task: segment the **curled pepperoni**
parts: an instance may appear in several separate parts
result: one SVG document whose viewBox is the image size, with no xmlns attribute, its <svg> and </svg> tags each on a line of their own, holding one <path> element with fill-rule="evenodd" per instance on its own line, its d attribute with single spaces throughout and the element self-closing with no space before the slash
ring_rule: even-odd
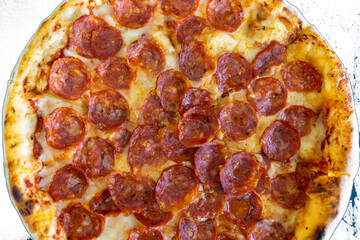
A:
<svg viewBox="0 0 360 240">
<path fill-rule="evenodd" d="M 169 210 L 176 209 L 181 209 L 186 206 L 193 201 L 197 197 L 199 182 L 193 170 L 187 167 L 179 165 L 174 165 L 164 170 L 158 180 L 155 188 L 157 201 L 161 208 Z"/>
<path fill-rule="evenodd" d="M 127 118 L 129 114 L 129 109 L 127 101 L 121 94 L 114 90 L 105 90 L 92 94 L 89 101 L 88 116 L 91 121 L 101 130 L 111 129 L 116 127 L 122 124 Z"/>
<path fill-rule="evenodd" d="M 267 77 L 265 78 L 260 78 L 253 81 L 250 85 L 247 92 L 247 100 L 251 105 L 259 114 L 269 116 L 267 115 L 272 115 L 281 110 L 285 106 L 287 98 L 287 92 L 286 88 L 284 84 L 278 80 L 274 78 Z"/>
<path fill-rule="evenodd" d="M 192 16 L 187 18 L 186 18 L 180 22 L 176 28 L 176 33 L 177 41 L 180 43 L 187 42 L 195 40 L 196 36 L 201 34 L 205 28 L 206 28 L 207 24 L 206 20 L 200 17 L 196 16 Z"/>
<path fill-rule="evenodd" d="M 179 131 L 177 127 L 177 125 L 171 125 L 169 126 L 161 129 L 159 132 L 160 143 L 163 150 L 167 157 L 172 160 L 176 162 L 189 161 L 193 161 L 196 150 L 195 148 L 186 148 L 179 140 Z"/>
<path fill-rule="evenodd" d="M 130 63 L 135 66 L 139 67 L 143 69 L 148 70 L 155 74 L 161 72 L 165 65 L 165 58 L 163 53 L 158 44 L 154 41 L 149 39 L 144 38 L 140 38 L 133 42 L 128 46 L 126 55 Z"/>
<path fill-rule="evenodd" d="M 255 155 L 250 153 L 242 152 L 238 152 L 230 157 L 220 171 L 220 177 L 222 186 L 225 192 L 229 194 L 238 195 L 242 195 L 248 192 L 253 190 L 256 186 L 260 176 L 260 164 Z"/>
<path fill-rule="evenodd" d="M 194 107 L 187 111 L 184 115 L 178 126 L 180 132 L 179 137 L 180 142 L 187 147 L 195 147 L 208 142 L 212 140 L 215 136 L 215 134 L 219 128 L 219 122 L 213 110 L 209 108 L 205 107 Z"/>
<path fill-rule="evenodd" d="M 164 12 L 169 14 L 173 14 L 179 17 L 184 17 L 189 15 L 194 12 L 195 12 L 198 6 L 199 0 L 161 0 L 161 7 Z"/>
<path fill-rule="evenodd" d="M 84 172 L 79 168 L 69 165 L 67 165 L 56 172 L 53 178 L 49 188 L 49 193 L 52 198 L 56 201 L 72 199 L 77 198 L 81 198 L 85 192 L 89 184 L 86 176 Z"/>
<path fill-rule="evenodd" d="M 243 21 L 244 15 L 242 7 L 240 3 L 233 0 L 212 0 L 208 3 L 207 10 L 207 14 L 208 20 L 212 26 L 220 30 L 229 32 L 233 32 L 237 30 Z"/>
<path fill-rule="evenodd" d="M 281 120 L 277 120 L 267 127 L 264 132 L 262 136 L 261 143 L 262 149 L 265 154 L 270 160 L 283 162 L 288 160 L 297 153 L 300 148 L 301 143 L 299 134 L 295 128 L 287 122 Z"/>
<path fill-rule="evenodd" d="M 45 130 L 46 136 L 46 140 L 49 146 L 58 149 L 62 149 L 67 148 L 76 144 L 84 137 L 86 128 L 84 123 L 82 119 L 78 115 L 75 111 L 70 108 L 62 107 L 63 108 L 58 108 L 46 116 L 44 123 Z"/>
<path fill-rule="evenodd" d="M 161 148 L 159 141 L 158 134 L 157 136 L 158 131 L 156 127 L 148 125 L 143 126 L 139 126 L 135 129 L 130 141 L 130 144 L 127 161 L 131 169 L 136 168 L 140 169 L 144 164 L 155 165 L 160 165 L 164 163 L 167 159 L 164 153 Z"/>
<path fill-rule="evenodd" d="M 286 86 L 289 90 L 300 92 L 319 91 L 321 90 L 322 76 L 318 71 L 311 63 L 302 61 L 297 61 L 291 62 L 286 66 L 284 73 L 284 82 Z"/>
<path fill-rule="evenodd" d="M 257 76 L 263 76 L 269 73 L 270 72 L 270 68 L 273 66 L 279 65 L 285 61 L 286 57 L 286 48 L 279 43 L 278 41 L 274 40 L 275 41 L 271 41 L 269 45 L 264 49 L 258 53 L 252 63 L 254 75 Z"/>
<path fill-rule="evenodd" d="M 123 153 L 130 140 L 132 134 L 128 129 L 124 127 L 120 127 L 113 133 L 112 137 L 112 141 L 115 151 L 119 153 Z"/>
<path fill-rule="evenodd" d="M 148 5 L 148 1 L 133 0 L 114 0 L 112 4 L 114 9 L 116 18 L 121 25 L 128 28 L 136 29 L 141 27 L 145 25 L 149 21 L 152 16 L 154 7 L 149 4 Z"/>
<path fill-rule="evenodd" d="M 71 239 L 84 240 L 93 239 L 99 237 L 102 232 L 104 228 L 105 222 L 105 218 L 99 214 L 93 212 L 88 209 L 88 207 L 81 203 L 72 203 L 62 210 L 59 217 L 59 221 L 65 231 L 67 235 L 67 239 Z"/>
<path fill-rule="evenodd" d="M 162 107 L 167 111 L 174 112 L 179 110 L 180 100 L 185 91 L 187 87 L 187 78 L 181 73 L 172 69 L 170 69 L 160 74 L 157 80 L 157 88 Z"/>
<path fill-rule="evenodd" d="M 297 105 L 295 105 L 288 107 L 281 115 L 280 119 L 281 119 L 288 122 L 293 126 L 295 127 L 301 137 L 305 136 L 310 134 L 312 124 L 315 122 L 317 115 L 313 110 L 306 107 Z"/>
<path fill-rule="evenodd" d="M 97 74 L 100 76 L 102 83 L 110 87 L 118 89 L 129 89 L 131 82 L 135 79 L 136 75 L 135 71 L 132 70 L 128 64 L 126 58 L 114 57 L 110 57 L 105 61 L 98 65 L 96 69 Z"/>
<path fill-rule="evenodd" d="M 128 240 L 163 240 L 163 236 L 162 236 L 161 232 L 155 229 L 146 229 L 144 230 L 135 230 L 131 231 L 131 232 L 129 236 Z"/>
<path fill-rule="evenodd" d="M 112 216 L 116 215 L 120 213 L 120 211 L 112 199 L 108 188 L 106 188 L 106 189 L 100 192 L 96 195 L 90 200 L 89 205 L 90 209 L 95 212 L 104 215 Z"/>
<path fill-rule="evenodd" d="M 154 186 L 155 184 L 151 178 L 131 174 L 131 173 L 124 172 L 122 173 L 114 173 L 109 177 L 108 182 L 108 187 L 112 198 L 114 202 L 119 209 L 123 211 L 128 211 L 139 212 L 145 209 L 149 205 L 153 202 L 154 198 Z"/>
<path fill-rule="evenodd" d="M 203 107 L 210 107 L 216 105 L 216 100 L 211 97 L 210 92 L 204 89 L 192 88 L 188 88 L 185 92 L 182 98 L 181 103 L 180 111 L 182 114 L 184 113 L 191 108 L 196 106 Z"/>
<path fill-rule="evenodd" d="M 171 212 L 162 210 L 155 200 L 151 205 L 149 205 L 146 209 L 139 213 L 135 214 L 135 217 L 143 224 L 148 227 L 160 226 L 165 224 L 171 220 L 173 216 Z"/>
<path fill-rule="evenodd" d="M 214 143 L 210 143 L 200 147 L 195 156 L 195 164 L 196 172 L 201 182 L 209 185 L 213 187 L 219 186 L 221 184 L 220 179 L 219 173 L 220 171 L 219 166 L 225 164 L 225 148 L 222 144 Z"/>
<path fill-rule="evenodd" d="M 226 92 L 233 90 L 234 91 L 238 91 L 247 87 L 250 82 L 252 78 L 252 70 L 250 65 L 248 61 L 243 57 L 239 54 L 233 53 L 228 53 L 221 56 L 218 60 L 217 64 L 217 68 L 215 74 L 216 81 L 218 86 L 221 91 Z"/>
<path fill-rule="evenodd" d="M 91 178 L 92 177 L 99 177 L 108 175 L 112 171 L 114 164 L 114 151 L 111 145 L 104 140 L 98 137 L 93 137 L 85 140 L 75 154 L 73 159 L 74 165 L 79 167 L 84 170 L 87 176 Z"/>
<path fill-rule="evenodd" d="M 273 239 L 280 240 L 288 240 L 292 239 L 292 235 L 286 232 L 286 231 L 283 226 L 279 223 L 272 220 L 260 220 L 254 227 L 249 235 L 249 240 L 269 240 Z"/>
<path fill-rule="evenodd" d="M 76 100 L 80 98 L 84 92 L 90 89 L 91 81 L 91 76 L 88 69 L 82 61 L 74 57 L 63 57 L 65 58 L 60 58 L 54 62 L 51 68 L 49 79 L 49 88 L 57 95 L 63 98 L 70 100 Z"/>
<path fill-rule="evenodd" d="M 182 49 L 179 55 L 179 67 L 182 73 L 192 81 L 200 81 L 203 76 L 204 76 L 206 72 L 214 70 L 215 66 L 214 67 L 213 57 L 206 52 L 208 51 L 205 47 L 203 43 L 196 41 L 187 42 L 182 44 Z"/>
<path fill-rule="evenodd" d="M 240 101 L 232 101 L 223 107 L 220 113 L 220 118 L 221 128 L 228 137 L 236 141 L 241 141 L 247 139 L 255 133 L 258 121 L 255 110 L 247 103 Z"/>
<path fill-rule="evenodd" d="M 217 235 L 216 230 L 216 224 L 214 220 L 210 220 L 197 222 L 186 219 L 188 218 L 182 217 L 179 222 L 178 231 L 178 236 L 183 240 L 215 240 Z"/>
</svg>

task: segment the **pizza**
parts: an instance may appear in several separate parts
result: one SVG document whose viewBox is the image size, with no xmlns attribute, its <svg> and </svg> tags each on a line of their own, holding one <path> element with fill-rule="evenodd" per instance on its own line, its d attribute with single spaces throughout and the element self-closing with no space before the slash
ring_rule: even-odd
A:
<svg viewBox="0 0 360 240">
<path fill-rule="evenodd" d="M 296 240 L 329 238 L 347 202 L 358 162 L 357 131 L 349 81 L 340 61 L 322 37 L 287 4 L 277 0 L 67 0 L 45 21 L 29 44 L 14 72 L 5 105 L 4 132 L 8 186 L 14 204 L 34 239 L 157 239 L 209 240 L 242 239 L 257 240 L 261 239 Z"/>
</svg>

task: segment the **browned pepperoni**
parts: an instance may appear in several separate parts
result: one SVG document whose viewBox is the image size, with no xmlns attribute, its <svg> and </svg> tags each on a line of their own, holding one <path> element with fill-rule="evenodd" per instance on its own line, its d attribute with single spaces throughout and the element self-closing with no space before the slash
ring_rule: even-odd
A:
<svg viewBox="0 0 360 240">
<path fill-rule="evenodd" d="M 73 159 L 74 165 L 79 167 L 84 170 L 87 176 L 91 178 L 92 177 L 98 177 L 105 176 L 111 172 L 113 168 L 114 164 L 114 151 L 111 145 L 104 140 L 98 137 L 93 137 L 85 140 L 75 154 Z"/>
<path fill-rule="evenodd" d="M 208 20 L 212 26 L 218 29 L 229 32 L 233 32 L 237 30 L 243 21 L 244 15 L 242 7 L 240 3 L 233 0 L 212 0 L 208 3 L 207 10 L 207 14 Z"/>
<path fill-rule="evenodd" d="M 108 182 L 108 187 L 112 198 L 114 202 L 120 210 L 124 211 L 128 211 L 139 212 L 145 209 L 149 205 L 153 202 L 154 198 L 154 186 L 155 184 L 152 179 L 147 177 L 143 177 L 139 175 L 134 175 L 127 172 L 121 173 L 114 173 L 109 177 Z"/>
<path fill-rule="evenodd" d="M 58 108 L 46 116 L 44 123 L 45 130 L 46 134 L 46 140 L 49 146 L 58 149 L 62 149 L 67 148 L 76 144 L 80 142 L 83 137 L 84 137 L 86 129 L 85 125 L 83 121 L 74 110 L 69 108 L 63 107 L 62 108 Z"/>
<path fill-rule="evenodd" d="M 297 105 L 295 105 L 288 107 L 281 115 L 281 119 L 288 122 L 295 127 L 301 137 L 305 136 L 310 134 L 312 125 L 315 122 L 317 115 L 313 110 L 306 107 Z"/>
<path fill-rule="evenodd" d="M 180 43 L 187 42 L 195 40 L 195 37 L 203 32 L 204 29 L 206 28 L 207 24 L 206 20 L 200 17 L 196 16 L 191 16 L 181 21 L 176 28 L 176 33 L 177 41 Z"/>
<path fill-rule="evenodd" d="M 272 220 L 260 220 L 254 227 L 249 235 L 249 240 L 288 240 L 292 239 L 292 235 L 286 232 L 286 231 L 283 226 L 279 223 Z"/>
<path fill-rule="evenodd" d="M 271 41 L 269 45 L 264 49 L 258 53 L 252 63 L 253 68 L 253 72 L 255 76 L 263 76 L 269 73 L 270 72 L 270 68 L 273 66 L 279 65 L 285 61 L 286 57 L 286 48 L 279 43 L 278 41 L 274 40 L 275 41 Z"/>
<path fill-rule="evenodd" d="M 110 87 L 118 89 L 129 89 L 131 82 L 136 78 L 136 72 L 131 69 L 127 62 L 126 58 L 114 57 L 110 57 L 105 61 L 98 65 L 96 69 L 97 74 L 100 76 L 102 83 Z"/>
<path fill-rule="evenodd" d="M 152 16 L 154 7 L 150 5 L 148 1 L 134 0 L 114 0 L 112 4 L 114 9 L 116 18 L 121 25 L 128 28 L 136 29 L 141 27 L 145 25 L 149 21 Z"/>
<path fill-rule="evenodd" d="M 106 188 L 106 189 L 100 192 L 91 199 L 89 203 L 89 207 L 95 212 L 104 215 L 110 216 L 114 216 L 120 213 L 120 211 L 112 199 L 108 188 Z"/>
<path fill-rule="evenodd" d="M 158 44 L 154 41 L 149 39 L 144 38 L 140 38 L 133 42 L 128 46 L 126 55 L 130 63 L 133 65 L 152 72 L 154 74 L 161 72 L 165 65 L 165 58 L 163 53 L 161 49 Z"/>
<path fill-rule="evenodd" d="M 77 100 L 82 96 L 84 92 L 90 89 L 91 83 L 91 76 L 87 68 L 84 63 L 80 60 L 76 58 L 72 57 L 63 57 L 65 58 L 60 58 L 54 62 L 51 68 L 49 79 L 49 88 L 57 95 L 63 98 L 70 100 Z"/>
<path fill-rule="evenodd" d="M 101 130 L 111 129 L 116 127 L 122 124 L 127 118 L 129 114 L 129 109 L 127 101 L 121 94 L 114 90 L 105 90 L 92 94 L 89 101 L 88 116 L 91 121 Z"/>
<path fill-rule="evenodd" d="M 52 198 L 56 201 L 72 199 L 76 198 L 80 198 L 85 192 L 89 184 L 86 176 L 84 172 L 79 168 L 69 165 L 67 165 L 56 172 L 53 178 L 49 188 L 49 193 Z"/>
<path fill-rule="evenodd" d="M 225 105 L 222 109 L 220 113 L 220 117 L 221 129 L 225 132 L 226 136 L 236 141 L 240 141 L 244 140 L 248 138 L 254 134 L 256 130 L 258 121 L 255 110 L 247 103 L 240 101 L 235 100 Z"/>
<path fill-rule="evenodd" d="M 252 78 L 252 70 L 249 62 L 243 57 L 239 54 L 235 53 L 228 53 L 223 55 L 218 59 L 216 73 L 215 71 L 215 76 L 217 84 L 220 90 L 224 92 L 234 91 L 238 91 L 247 87 L 250 82 Z"/>
<path fill-rule="evenodd" d="M 191 108 L 196 106 L 203 107 L 210 107 L 214 105 L 216 105 L 216 100 L 211 97 L 210 92 L 204 89 L 192 88 L 188 88 L 185 92 L 182 98 L 181 102 L 180 113 L 182 114 L 184 113 Z"/>
<path fill-rule="evenodd" d="M 167 111 L 174 112 L 179 110 L 180 101 L 182 96 L 187 88 L 188 82 L 187 78 L 181 73 L 172 69 L 170 69 L 160 74 L 157 80 L 157 88 L 162 107 Z"/>
<path fill-rule="evenodd" d="M 256 186 L 260 176 L 260 164 L 255 155 L 250 153 L 242 152 L 238 152 L 230 157 L 220 171 L 220 177 L 222 186 L 225 192 L 229 194 L 238 195 L 242 195 L 248 192 L 253 190 Z"/>
<path fill-rule="evenodd" d="M 253 81 L 250 85 L 247 91 L 247 100 L 251 105 L 259 114 L 264 115 L 272 115 L 281 110 L 285 106 L 287 98 L 287 91 L 285 85 L 277 79 L 269 77 L 264 78 L 260 78 Z"/>
<path fill-rule="evenodd" d="M 181 209 L 196 199 L 198 191 L 199 182 L 193 170 L 187 167 L 179 165 L 174 165 L 164 170 L 161 175 L 157 182 L 155 190 L 156 192 L 156 198 L 161 208 L 170 210 L 175 209 Z"/>
<path fill-rule="evenodd" d="M 200 81 L 203 76 L 204 76 L 206 72 L 214 70 L 215 66 L 214 67 L 213 56 L 209 55 L 203 43 L 196 41 L 192 41 L 190 42 L 186 42 L 182 44 L 182 49 L 179 55 L 179 67 L 182 73 L 192 81 Z"/>
<path fill-rule="evenodd" d="M 198 6 L 199 0 L 161 0 L 161 7 L 164 12 L 169 14 L 173 14 L 179 17 L 184 17 L 189 15 L 194 12 L 195 12 Z"/>
<path fill-rule="evenodd" d="M 210 143 L 200 147 L 195 156 L 195 164 L 196 172 L 201 182 L 209 185 L 213 187 L 219 186 L 221 184 L 220 179 L 219 173 L 220 171 L 219 166 L 225 164 L 225 148 L 222 144 L 216 143 Z"/>
<path fill-rule="evenodd" d="M 90 58 L 98 58 L 105 59 L 116 54 L 120 49 L 123 43 L 122 37 L 120 31 L 114 27 L 108 25 L 105 21 L 98 17 L 91 15 L 85 15 L 76 20 L 73 24 L 70 31 L 69 43 L 69 47 L 73 48 L 77 53 L 85 57 Z"/>
<path fill-rule="evenodd" d="M 277 120 L 267 127 L 263 133 L 261 141 L 262 149 L 265 154 L 270 160 L 283 162 L 288 160 L 297 153 L 300 148 L 301 143 L 299 134 L 295 128 L 287 122 L 281 120 Z"/>
<path fill-rule="evenodd" d="M 256 188 L 254 190 L 255 193 L 261 196 L 261 195 L 265 195 L 269 193 L 270 185 L 270 178 L 265 169 L 262 169 L 261 172 L 262 172 L 257 184 Z"/>
<path fill-rule="evenodd" d="M 315 90 L 316 91 L 321 91 L 322 75 L 318 71 L 311 63 L 302 61 L 296 61 L 294 62 L 290 62 L 286 67 L 284 73 L 284 82 L 287 88 L 292 91 L 303 92 L 307 92 Z"/>
<path fill-rule="evenodd" d="M 128 240 L 163 240 L 163 236 L 162 236 L 161 232 L 155 229 L 145 229 L 143 230 L 132 230 L 130 234 Z"/>
<path fill-rule="evenodd" d="M 111 138 L 115 151 L 119 153 L 123 153 L 130 140 L 132 134 L 128 129 L 124 127 L 120 127 L 112 134 L 112 138 Z"/>
<path fill-rule="evenodd" d="M 86 240 L 93 239 L 99 237 L 102 232 L 104 228 L 105 222 L 105 218 L 99 214 L 93 212 L 88 209 L 88 207 L 81 203 L 72 203 L 62 210 L 59 217 L 59 221 L 65 231 L 67 235 L 67 239 Z"/>
<path fill-rule="evenodd" d="M 216 230 L 216 224 L 214 220 L 210 220 L 197 222 L 186 219 L 188 218 L 182 217 L 179 222 L 178 231 L 178 236 L 183 240 L 215 240 L 217 235 Z"/>
<path fill-rule="evenodd" d="M 249 228 L 253 226 L 259 219 L 261 215 L 262 211 L 262 201 L 255 193 L 251 192 L 241 196 L 232 196 L 228 195 L 227 198 L 226 203 L 224 208 L 225 216 L 228 220 L 239 226 L 243 228 Z"/>
<path fill-rule="evenodd" d="M 216 116 L 216 115 L 212 109 L 205 107 L 194 107 L 187 111 L 184 115 L 178 126 L 180 132 L 179 137 L 180 142 L 187 147 L 195 147 L 208 142 L 212 140 L 215 136 L 215 134 L 219 128 L 219 121 Z"/>
<path fill-rule="evenodd" d="M 199 196 L 197 200 L 193 202 L 184 210 L 184 214 L 190 219 L 197 221 L 202 221 L 215 218 L 222 212 L 225 202 L 225 195 L 223 191 L 220 187 L 216 187 L 218 188 L 213 188 L 205 189 L 204 192 L 199 192 Z"/>
<path fill-rule="evenodd" d="M 130 144 L 127 161 L 131 169 L 137 168 L 140 169 L 145 164 L 154 165 L 158 166 L 166 162 L 167 158 L 161 148 L 159 141 L 158 134 L 157 136 L 158 131 L 156 127 L 148 125 L 139 126 L 135 129 L 130 141 Z"/>
<path fill-rule="evenodd" d="M 146 209 L 139 213 L 135 214 L 135 217 L 143 224 L 148 227 L 160 226 L 165 224 L 171 220 L 173 216 L 171 212 L 165 211 L 160 208 L 160 207 L 155 200 L 151 205 L 149 205 Z"/>
</svg>

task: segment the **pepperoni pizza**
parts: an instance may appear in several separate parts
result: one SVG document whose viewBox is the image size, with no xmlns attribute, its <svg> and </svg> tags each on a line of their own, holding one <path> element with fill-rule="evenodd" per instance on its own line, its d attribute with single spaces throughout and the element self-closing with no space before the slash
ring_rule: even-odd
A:
<svg viewBox="0 0 360 240">
<path fill-rule="evenodd" d="M 327 234 L 328 227 L 338 213 L 339 206 L 349 184 L 347 180 L 356 150 L 353 146 L 354 116 L 348 79 L 340 62 L 323 39 L 279 0 L 68 0 L 41 26 L 18 65 L 11 83 L 11 91 L 6 104 L 4 128 L 9 187 L 13 200 L 34 239 L 157 239 L 209 240 L 242 239 L 275 239 L 282 240 L 318 239 Z"/>
</svg>

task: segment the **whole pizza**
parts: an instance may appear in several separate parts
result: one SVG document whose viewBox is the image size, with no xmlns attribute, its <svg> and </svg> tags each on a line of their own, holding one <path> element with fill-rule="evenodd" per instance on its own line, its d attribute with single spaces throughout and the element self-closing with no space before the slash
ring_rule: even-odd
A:
<svg viewBox="0 0 360 240">
<path fill-rule="evenodd" d="M 10 84 L 4 119 L 4 135 L 8 184 L 13 201 L 34 239 L 60 239 L 83 240 L 94 239 L 211 240 L 320 239 L 329 237 L 348 199 L 352 176 L 358 167 L 357 130 L 348 78 L 339 60 L 321 36 L 284 2 L 277 0 L 68 0 L 60 6 L 40 28 L 28 46 L 16 68 Z"/>
</svg>

